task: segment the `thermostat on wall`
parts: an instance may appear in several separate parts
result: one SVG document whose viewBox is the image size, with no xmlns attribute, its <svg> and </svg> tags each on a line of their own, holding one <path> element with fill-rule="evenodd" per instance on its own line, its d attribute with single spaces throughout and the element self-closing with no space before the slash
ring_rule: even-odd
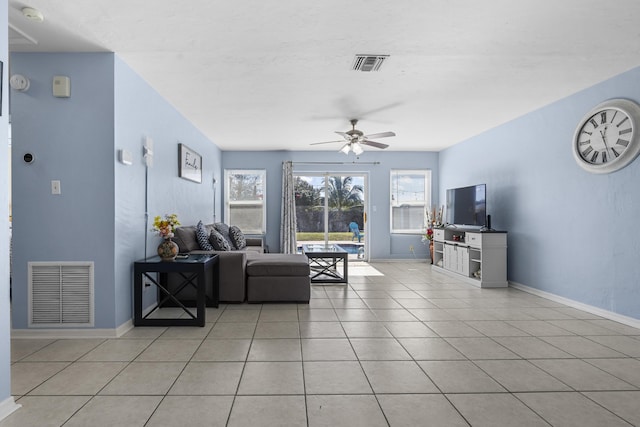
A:
<svg viewBox="0 0 640 427">
<path fill-rule="evenodd" d="M 70 97 L 70 81 L 69 77 L 65 76 L 53 76 L 53 95 L 56 97 L 66 98 Z"/>
</svg>

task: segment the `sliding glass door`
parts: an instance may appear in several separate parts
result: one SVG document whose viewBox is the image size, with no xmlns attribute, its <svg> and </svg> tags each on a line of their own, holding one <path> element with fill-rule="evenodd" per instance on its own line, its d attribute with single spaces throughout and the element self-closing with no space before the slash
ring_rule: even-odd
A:
<svg viewBox="0 0 640 427">
<path fill-rule="evenodd" d="M 366 192 L 367 174 L 347 174 L 338 172 L 316 173 L 294 173 L 295 179 L 296 213 L 297 219 L 297 241 L 299 246 L 310 243 L 327 245 L 336 244 L 349 252 L 349 260 L 368 260 L 366 224 Z"/>
</svg>

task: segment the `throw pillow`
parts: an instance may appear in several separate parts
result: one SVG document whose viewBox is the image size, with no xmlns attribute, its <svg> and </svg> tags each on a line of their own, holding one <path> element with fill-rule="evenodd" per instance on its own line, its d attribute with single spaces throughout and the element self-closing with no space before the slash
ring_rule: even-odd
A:
<svg viewBox="0 0 640 427">
<path fill-rule="evenodd" d="M 212 230 L 209 237 L 209 241 L 215 250 L 220 251 L 230 251 L 231 247 L 225 238 L 216 230 Z"/>
<path fill-rule="evenodd" d="M 229 227 L 227 224 L 221 223 L 216 223 L 215 222 L 214 227 L 226 240 L 232 249 L 236 249 L 233 242 L 230 237 L 229 232 Z"/>
<path fill-rule="evenodd" d="M 229 228 L 229 234 L 233 244 L 234 244 L 235 248 L 239 250 L 244 249 L 246 246 L 246 239 L 244 235 L 240 229 L 236 226 L 232 226 L 230 227 Z"/>
<path fill-rule="evenodd" d="M 201 250 L 209 251 L 213 250 L 213 246 L 209 241 L 209 233 L 202 221 L 198 221 L 196 228 L 196 237 Z"/>
</svg>

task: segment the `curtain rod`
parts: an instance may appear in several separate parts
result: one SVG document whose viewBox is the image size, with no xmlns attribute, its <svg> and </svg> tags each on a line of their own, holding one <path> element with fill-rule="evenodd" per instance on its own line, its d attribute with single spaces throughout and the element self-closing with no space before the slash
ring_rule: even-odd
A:
<svg viewBox="0 0 640 427">
<path fill-rule="evenodd" d="M 358 162 L 352 161 L 354 162 L 291 162 L 292 164 L 297 165 L 311 165 L 316 164 L 327 165 L 334 165 L 332 164 L 340 165 L 351 164 L 362 165 L 366 164 L 373 165 L 378 165 L 381 163 L 379 162 Z"/>
</svg>

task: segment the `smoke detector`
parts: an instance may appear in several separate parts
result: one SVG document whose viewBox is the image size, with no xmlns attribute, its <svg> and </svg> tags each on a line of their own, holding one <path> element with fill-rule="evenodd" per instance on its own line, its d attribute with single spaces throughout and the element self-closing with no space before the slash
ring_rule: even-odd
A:
<svg viewBox="0 0 640 427">
<path fill-rule="evenodd" d="M 357 71 L 367 72 L 374 71 L 379 71 L 382 65 L 389 55 L 356 55 L 353 63 L 352 70 Z"/>
<path fill-rule="evenodd" d="M 45 19 L 44 18 L 43 14 L 38 10 L 30 7 L 25 7 L 21 9 L 22 14 L 28 19 L 32 21 L 41 22 Z"/>
</svg>

